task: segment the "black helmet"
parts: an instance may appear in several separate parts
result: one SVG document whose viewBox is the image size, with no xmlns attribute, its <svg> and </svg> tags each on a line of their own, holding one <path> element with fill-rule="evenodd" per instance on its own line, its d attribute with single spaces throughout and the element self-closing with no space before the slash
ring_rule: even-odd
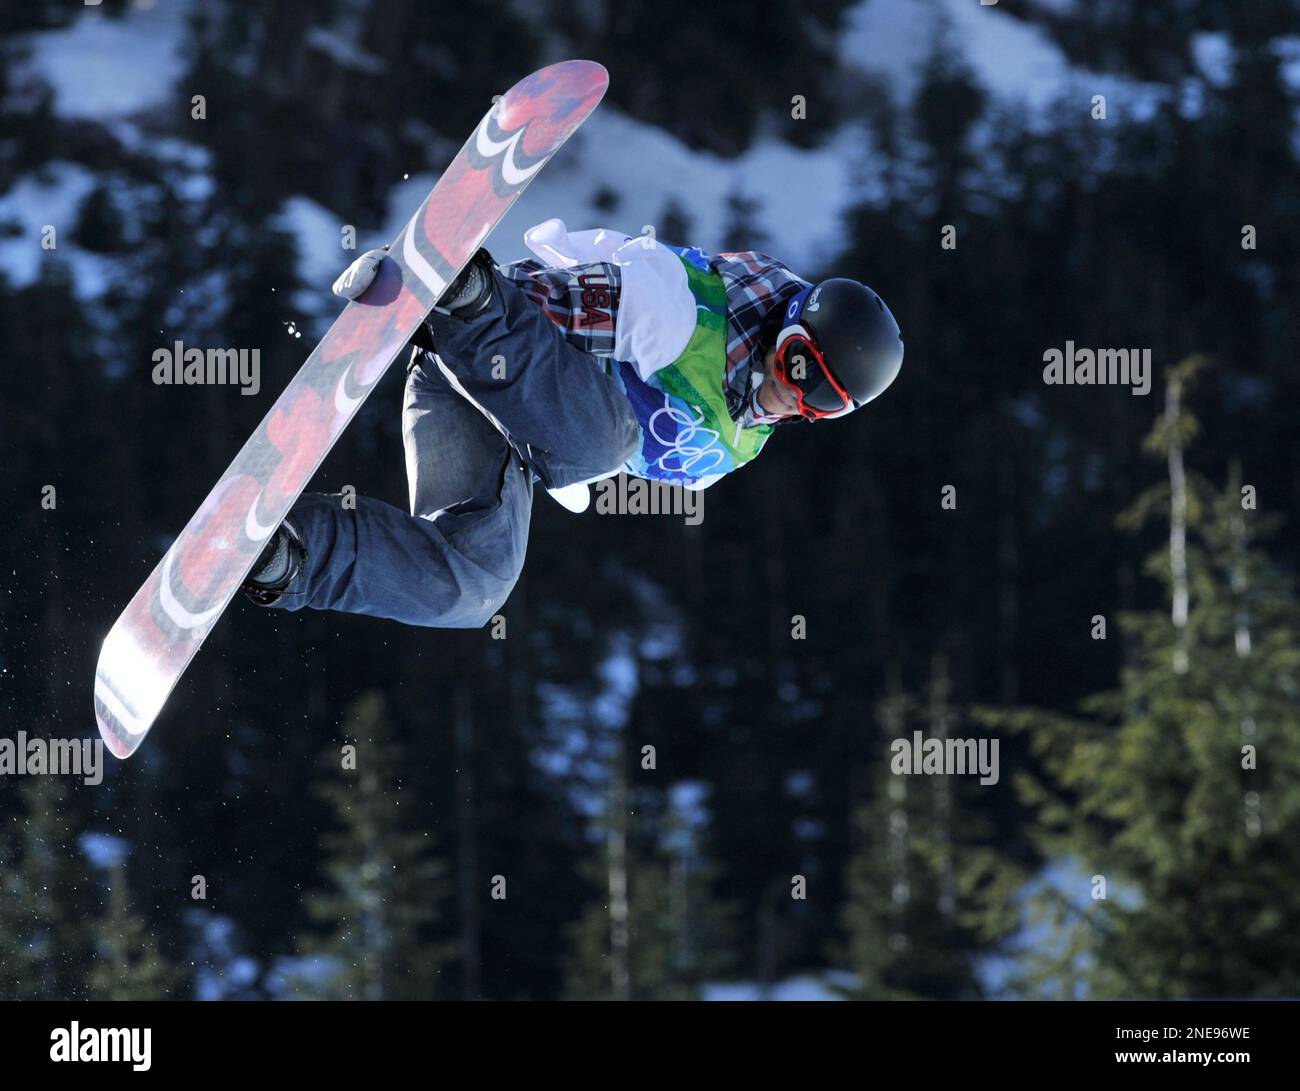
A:
<svg viewBox="0 0 1300 1091">
<path fill-rule="evenodd" d="M 799 391 L 801 412 L 813 418 L 843 415 L 878 397 L 894 380 L 900 371 L 904 352 L 899 326 L 883 301 L 872 289 L 852 279 L 835 277 L 821 282 L 791 299 L 784 308 L 776 342 L 776 368 L 779 377 Z"/>
</svg>

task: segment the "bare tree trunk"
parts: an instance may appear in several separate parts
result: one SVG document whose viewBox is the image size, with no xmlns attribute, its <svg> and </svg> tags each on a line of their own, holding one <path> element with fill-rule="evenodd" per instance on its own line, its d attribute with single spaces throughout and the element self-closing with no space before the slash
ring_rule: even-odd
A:
<svg viewBox="0 0 1300 1091">
<path fill-rule="evenodd" d="M 627 820 L 627 789 L 622 740 L 617 745 L 613 763 L 609 801 L 609 814 L 607 846 L 611 961 L 610 966 L 612 998 L 616 1000 L 627 1000 L 631 997 L 628 923 Z"/>
<path fill-rule="evenodd" d="M 763 893 L 760 899 L 756 920 L 757 972 L 760 999 L 770 999 L 773 994 L 781 959 L 780 921 L 776 907 L 778 898 L 787 897 L 789 889 L 784 880 L 776 878 Z"/>
<path fill-rule="evenodd" d="M 871 663 L 886 664 L 883 671 L 887 690 L 897 664 L 892 645 L 889 606 L 889 589 L 893 583 L 889 545 L 890 540 L 887 503 L 877 474 L 869 467 L 862 467 L 860 472 L 864 533 L 873 576 L 867 580 L 868 609 L 871 639 L 869 650 Z"/>
<path fill-rule="evenodd" d="M 362 998 L 369 1001 L 383 1000 L 385 995 L 384 939 L 386 926 L 382 895 L 374 881 L 365 883 L 361 896 L 361 932 Z M 384 875 L 383 859 L 374 818 L 374 803 L 382 791 L 372 759 L 360 762 L 360 776 L 357 794 L 366 816 L 361 835 L 364 852 L 363 875 Z"/>
<path fill-rule="evenodd" d="M 456 760 L 455 774 L 458 848 L 457 854 L 459 918 L 459 947 L 462 972 L 462 1000 L 478 1000 L 482 994 L 481 963 L 481 923 L 479 915 L 477 832 L 474 767 L 473 722 L 469 689 L 462 683 L 454 690 L 454 740 Z"/>
<path fill-rule="evenodd" d="M 886 779 L 888 801 L 888 859 L 889 863 L 891 920 L 890 949 L 896 956 L 904 953 L 909 945 L 906 920 L 911 895 L 909 869 L 910 825 L 907 807 L 908 777 L 888 775 Z M 902 692 L 891 685 L 891 692 L 882 705 L 882 721 L 887 739 L 903 738 L 906 728 L 906 716 Z"/>
<path fill-rule="evenodd" d="M 690 862 L 687 849 L 683 847 L 680 851 L 674 851 L 670 860 L 670 912 L 673 937 L 673 979 L 684 991 L 694 964 L 689 897 L 689 882 Z"/>
<path fill-rule="evenodd" d="M 997 531 L 999 690 L 1000 703 L 1010 707 L 1019 701 L 1019 683 L 1016 653 L 1016 640 L 1019 616 L 1018 577 L 1018 543 L 1016 533 L 1014 460 L 1004 440 L 998 463 L 998 491 L 999 497 Z"/>
<path fill-rule="evenodd" d="M 1170 522 L 1170 557 L 1172 588 L 1171 618 L 1177 634 L 1177 644 L 1174 655 L 1174 668 L 1177 673 L 1185 673 L 1188 669 L 1187 629 L 1189 610 L 1189 591 L 1186 556 L 1187 492 L 1182 443 L 1179 433 L 1181 412 L 1182 378 L 1175 373 L 1170 375 L 1167 387 L 1166 414 L 1166 430 L 1171 499 Z"/>
<path fill-rule="evenodd" d="M 1229 521 L 1231 544 L 1231 569 L 1230 584 L 1235 600 L 1235 647 L 1237 656 L 1243 658 L 1250 654 L 1252 647 L 1249 607 L 1245 604 L 1248 581 L 1246 569 L 1248 538 L 1245 516 L 1240 504 L 1242 470 L 1240 460 L 1235 458 L 1231 461 L 1229 487 L 1232 512 Z"/>
<path fill-rule="evenodd" d="M 933 786 L 936 840 L 942 854 L 939 866 L 939 889 L 938 908 L 941 916 L 950 921 L 955 912 L 956 901 L 952 846 L 952 815 L 953 811 L 952 776 L 944 776 L 929 778 Z M 951 716 L 949 704 L 951 685 L 947 654 L 939 650 L 932 657 L 929 703 L 929 715 L 931 735 L 945 745 L 949 734 Z"/>
</svg>

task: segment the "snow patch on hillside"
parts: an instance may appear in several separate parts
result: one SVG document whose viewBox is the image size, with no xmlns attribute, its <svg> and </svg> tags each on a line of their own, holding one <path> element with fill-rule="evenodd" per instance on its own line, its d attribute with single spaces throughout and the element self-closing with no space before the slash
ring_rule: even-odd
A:
<svg viewBox="0 0 1300 1091">
<path fill-rule="evenodd" d="M 1224 87 L 1231 81 L 1235 55 L 1229 37 L 1226 33 L 1204 31 L 1193 35 L 1191 40 L 1192 54 L 1198 70 L 1207 82 L 1217 87 Z"/>
<path fill-rule="evenodd" d="M 170 0 L 144 5 L 137 1 L 122 18 L 112 18 L 87 7 L 68 27 L 27 36 L 31 55 L 28 66 L 54 88 L 56 111 L 65 118 L 107 119 L 127 116 L 157 105 L 168 96 L 185 69 L 180 47 L 191 0 Z"/>
<path fill-rule="evenodd" d="M 805 150 L 770 139 L 760 140 L 742 155 L 732 160 L 693 150 L 669 134 L 606 105 L 589 120 L 577 137 L 577 154 L 562 150 L 506 217 L 496 234 L 503 260 L 526 256 L 521 240 L 525 229 L 554 215 L 573 228 L 608 226 L 636 236 L 651 224 L 664 242 L 699 246 L 712 253 L 726 248 L 729 196 L 737 195 L 755 202 L 755 235 L 744 245 L 769 251 L 798 270 L 822 268 L 841 247 L 840 219 L 854 196 L 852 170 L 868 144 L 865 134 L 845 130 L 821 147 Z M 688 223 L 685 238 L 669 238 L 661 229 L 668 205 L 677 204 Z M 601 193 L 613 197 L 613 208 L 596 208 Z"/>
<path fill-rule="evenodd" d="M 859 130 L 841 132 L 839 138 L 820 148 L 802 150 L 775 140 L 761 140 L 742 156 L 730 160 L 692 149 L 659 128 L 636 121 L 608 104 L 598 111 L 527 189 L 493 234 L 490 246 L 499 263 L 533 256 L 523 244 L 524 230 L 546 219 L 558 216 L 572 229 L 605 226 L 636 236 L 649 224 L 668 243 L 698 245 L 711 252 L 723 249 L 728 217 L 727 200 L 733 193 L 755 201 L 758 238 L 751 242 L 799 268 L 819 268 L 839 249 L 840 217 L 854 196 L 854 172 L 866 158 L 867 136 Z M 359 241 L 360 248 L 385 244 L 397 235 L 439 176 L 430 172 L 397 181 L 390 190 L 389 214 L 382 228 Z M 666 208 L 675 202 L 689 224 L 685 238 L 668 238 L 660 231 Z M 612 208 L 597 207 L 612 200 Z"/>
<path fill-rule="evenodd" d="M 382 60 L 361 48 L 340 31 L 321 27 L 314 27 L 308 31 L 305 39 L 310 45 L 329 56 L 340 67 L 352 69 L 365 74 L 382 74 L 385 66 Z"/>
<path fill-rule="evenodd" d="M 636 121 L 608 104 L 599 110 L 529 187 L 493 233 L 488 245 L 499 264 L 532 257 L 522 241 L 526 229 L 555 216 L 575 230 L 604 226 L 635 236 L 649 226 L 667 243 L 700 246 L 711 253 L 726 249 L 729 197 L 737 194 L 755 203 L 755 232 L 745 246 L 768 251 L 806 276 L 825 271 L 842 248 L 841 214 L 872 185 L 867 152 L 870 140 L 864 131 L 849 125 L 824 146 L 805 150 L 771 139 L 761 140 L 734 160 L 692 150 L 662 129 Z M 363 250 L 393 242 L 438 179 L 438 173 L 422 173 L 396 181 L 389 190 L 388 215 L 380 228 L 360 233 L 355 254 L 338 248 L 341 217 L 300 196 L 287 199 L 282 223 L 299 244 L 299 272 L 306 283 L 326 286 Z M 674 203 L 689 222 L 684 238 L 669 238 L 662 229 L 664 213 Z"/>
<path fill-rule="evenodd" d="M 307 313 L 326 316 L 332 321 L 342 303 L 331 294 L 330 286 L 342 271 L 365 250 L 392 241 L 389 237 L 377 242 L 358 242 L 356 250 L 344 250 L 342 229 L 347 222 L 316 202 L 302 196 L 294 196 L 285 201 L 277 226 L 292 235 L 296 242 L 298 274 L 306 287 L 294 297 L 294 305 Z"/>
<path fill-rule="evenodd" d="M 26 287 L 37 279 L 43 262 L 60 259 L 66 254 L 76 258 L 67 262 L 73 274 L 77 292 L 83 299 L 95 295 L 102 287 L 105 275 L 101 262 L 71 246 L 70 237 L 82 202 L 95 187 L 96 179 L 90 170 L 77 164 L 55 161 L 40 174 L 21 177 L 0 199 L 0 265 L 12 288 Z M 43 232 L 47 226 L 55 228 L 55 249 L 47 250 L 42 247 Z"/>
<path fill-rule="evenodd" d="M 831 971 L 825 974 L 796 976 L 774 983 L 768 987 L 749 982 L 735 982 L 707 984 L 701 990 L 701 999 L 708 1001 L 840 1001 L 846 998 L 835 988 L 852 989 L 857 983 L 856 975 L 843 971 Z"/>
<path fill-rule="evenodd" d="M 1106 95 L 1127 117 L 1146 117 L 1167 88 L 1076 67 L 1046 31 L 993 6 L 982 6 L 971 0 L 863 0 L 847 17 L 839 51 L 842 59 L 869 73 L 885 75 L 891 83 L 896 100 L 905 104 L 915 96 L 927 61 L 936 50 L 954 53 L 969 66 L 977 83 L 999 99 L 1022 103 L 1029 111 L 1040 114 L 1066 95 Z M 1067 4 L 1040 4 L 1065 11 Z"/>
</svg>

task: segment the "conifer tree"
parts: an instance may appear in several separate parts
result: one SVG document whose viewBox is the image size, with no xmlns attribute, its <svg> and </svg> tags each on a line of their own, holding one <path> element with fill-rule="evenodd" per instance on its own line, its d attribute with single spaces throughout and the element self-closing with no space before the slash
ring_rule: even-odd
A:
<svg viewBox="0 0 1300 1091">
<path fill-rule="evenodd" d="M 1025 782 L 1026 800 L 1037 809 L 1040 844 L 1049 857 L 1072 864 L 1064 878 L 1043 885 L 1033 904 L 1051 931 L 1024 959 L 1023 987 L 1034 995 L 1107 997 L 1293 996 L 1300 969 L 1300 915 L 1296 877 L 1300 872 L 1300 707 L 1294 698 L 1300 675 L 1300 605 L 1291 584 L 1257 544 L 1270 527 L 1238 480 L 1219 490 L 1184 465 L 1184 456 L 1199 428 L 1184 401 L 1201 361 L 1192 358 L 1171 371 L 1166 409 L 1148 438 L 1147 449 L 1167 462 L 1168 481 L 1145 492 L 1125 515 L 1131 529 L 1157 517 L 1168 526 L 1167 542 L 1149 558 L 1146 571 L 1164 590 L 1165 605 L 1119 619 L 1134 652 L 1116 687 L 1087 699 L 1077 717 L 1023 709 L 1001 718 L 1028 734 L 1043 775 Z"/>
<path fill-rule="evenodd" d="M 330 929 L 324 939 L 308 938 L 301 947 L 319 959 L 325 975 L 318 983 L 320 997 L 335 999 L 432 999 L 439 993 L 439 975 L 449 956 L 447 947 L 430 936 L 447 892 L 444 863 L 433 855 L 433 844 L 414 799 L 403 783 L 403 755 L 394 738 L 385 699 L 374 691 L 353 702 L 344 721 L 344 737 L 355 742 L 355 756 L 332 749 L 326 755 L 329 771 L 319 784 L 319 795 L 328 803 L 338 827 L 322 836 L 328 889 L 308 895 L 305 903 L 312 918 Z M 310 986 L 300 976 L 295 984 L 305 992 Z"/>
<path fill-rule="evenodd" d="M 181 976 L 164 956 L 150 931 L 148 920 L 132 908 L 125 860 L 120 860 L 111 867 L 106 910 L 94 923 L 96 957 L 89 975 L 89 986 L 92 998 L 102 1000 L 157 1000 L 170 998 Z"/>
<path fill-rule="evenodd" d="M 11 818 L 0 840 L 0 997 L 7 999 L 78 999 L 87 997 L 87 968 L 93 960 L 90 932 L 86 925 L 93 895 L 85 878 L 84 859 L 76 847 L 77 812 L 69 803 L 67 790 L 57 776 L 37 775 L 25 778 L 19 790 L 23 810 Z"/>
<path fill-rule="evenodd" d="M 914 776 L 895 771 L 890 746 L 895 739 L 910 743 L 913 731 L 921 730 L 928 739 L 942 740 L 954 734 L 960 711 L 949 703 L 946 657 L 937 654 L 932 661 L 930 688 L 923 703 L 898 692 L 882 700 L 878 712 L 882 752 L 891 755 L 872 772 L 872 787 L 854 815 L 858 846 L 847 867 L 847 894 L 840 921 L 846 936 L 840 961 L 856 974 L 856 984 L 845 992 L 859 999 L 967 999 L 982 995 L 976 957 L 1007 935 L 1015 925 L 1010 899 L 1022 875 L 1003 854 L 989 847 L 988 825 L 969 798 L 975 790 L 966 778 L 945 774 Z M 977 789 L 991 793 L 1005 782 Z"/>
<path fill-rule="evenodd" d="M 703 986 L 729 970 L 728 945 L 733 914 L 729 907 L 717 901 L 711 890 L 713 870 L 700 853 L 694 834 L 671 816 L 663 843 L 646 847 L 626 843 L 627 829 L 617 829 L 617 816 L 609 810 L 601 822 L 603 841 L 587 868 L 599 893 L 574 927 L 565 991 L 568 999 L 699 1000 Z M 619 795 L 616 788 L 610 795 L 611 807 Z"/>
</svg>

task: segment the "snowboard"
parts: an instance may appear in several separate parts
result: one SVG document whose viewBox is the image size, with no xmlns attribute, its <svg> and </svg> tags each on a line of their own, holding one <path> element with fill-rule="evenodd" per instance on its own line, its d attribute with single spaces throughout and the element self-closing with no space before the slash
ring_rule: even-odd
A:
<svg viewBox="0 0 1300 1091">
<path fill-rule="evenodd" d="M 115 623 L 101 646 L 94 686 L 94 706 L 100 733 L 112 754 L 124 759 L 138 748 L 183 673 L 276 530 L 354 414 L 416 332 L 422 320 L 535 175 L 598 105 L 609 83 L 605 68 L 594 62 L 574 60 L 548 66 L 520 81 L 493 105 L 393 244 L 367 292 L 346 306 Z"/>
</svg>

